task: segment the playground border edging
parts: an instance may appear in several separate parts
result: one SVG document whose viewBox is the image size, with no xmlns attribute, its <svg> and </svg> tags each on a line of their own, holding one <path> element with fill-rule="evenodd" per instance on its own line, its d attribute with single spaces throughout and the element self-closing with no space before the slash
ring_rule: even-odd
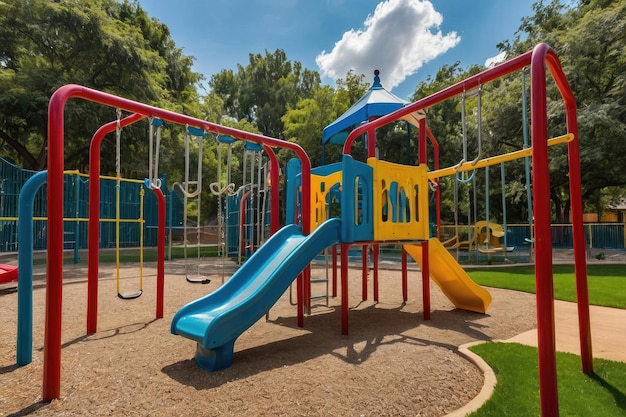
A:
<svg viewBox="0 0 626 417">
<path fill-rule="evenodd" d="M 482 372 L 484 377 L 483 386 L 479 393 L 468 403 L 462 407 L 446 415 L 445 417 L 462 417 L 466 416 L 482 407 L 488 399 L 490 399 L 495 389 L 497 383 L 497 379 L 493 370 L 482 358 L 470 350 L 469 348 L 476 345 L 489 342 L 487 341 L 474 341 L 459 346 L 458 351 L 459 354 L 477 366 Z"/>
</svg>

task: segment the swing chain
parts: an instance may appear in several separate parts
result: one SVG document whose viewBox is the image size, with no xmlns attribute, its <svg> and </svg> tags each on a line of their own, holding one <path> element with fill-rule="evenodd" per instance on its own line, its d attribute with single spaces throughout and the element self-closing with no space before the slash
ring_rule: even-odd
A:
<svg viewBox="0 0 626 417">
<path fill-rule="evenodd" d="M 116 142 L 116 171 L 117 185 L 119 188 L 119 183 L 121 175 L 121 149 L 120 151 L 121 143 L 121 123 L 122 111 L 118 108 L 116 111 L 116 128 L 115 132 Z"/>
<path fill-rule="evenodd" d="M 149 176 L 148 181 L 151 189 L 156 189 L 161 188 L 161 180 L 158 175 L 159 157 L 161 134 L 161 130 L 163 123 L 160 119 L 156 119 L 150 116 L 149 121 Z M 155 137 L 154 126 L 157 125 L 156 134 L 156 139 Z"/>
<path fill-rule="evenodd" d="M 481 112 L 482 104 L 482 84 L 478 85 L 477 98 L 477 132 L 478 150 L 478 154 L 475 159 L 471 161 L 471 165 L 475 166 L 477 162 L 481 159 L 482 155 L 482 110 Z"/>
</svg>

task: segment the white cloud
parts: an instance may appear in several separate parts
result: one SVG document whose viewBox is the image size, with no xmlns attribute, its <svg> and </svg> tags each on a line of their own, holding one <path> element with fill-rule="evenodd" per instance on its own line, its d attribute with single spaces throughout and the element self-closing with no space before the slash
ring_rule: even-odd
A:
<svg viewBox="0 0 626 417">
<path fill-rule="evenodd" d="M 497 65 L 505 61 L 507 56 L 506 51 L 505 53 L 504 51 L 493 57 L 487 58 L 484 64 L 485 67 L 489 68 Z"/>
<path fill-rule="evenodd" d="M 324 51 L 316 57 L 316 62 L 323 75 L 334 79 L 344 78 L 351 68 L 358 74 L 371 75 L 375 69 L 381 70 L 381 81 L 386 88 L 391 89 L 401 83 L 409 76 L 414 74 L 427 62 L 439 56 L 460 42 L 460 38 L 455 31 L 444 35 L 439 29 L 444 17 L 437 12 L 429 1 L 413 0 L 387 0 L 378 4 L 373 14 L 368 16 L 364 23 L 364 29 L 346 31 L 341 40 L 337 41 L 331 52 Z"/>
</svg>

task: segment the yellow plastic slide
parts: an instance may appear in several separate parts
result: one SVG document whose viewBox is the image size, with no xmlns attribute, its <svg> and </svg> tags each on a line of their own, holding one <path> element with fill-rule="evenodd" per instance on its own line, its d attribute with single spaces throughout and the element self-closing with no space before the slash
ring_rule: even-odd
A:
<svg viewBox="0 0 626 417">
<path fill-rule="evenodd" d="M 485 313 L 492 300 L 490 293 L 485 289 L 477 284 L 472 280 L 438 239 L 432 237 L 429 241 L 429 269 L 432 280 L 439 286 L 442 291 L 450 300 L 458 308 L 481 313 Z M 421 245 L 403 245 L 408 254 L 415 259 L 421 269 L 422 265 L 422 249 Z"/>
</svg>

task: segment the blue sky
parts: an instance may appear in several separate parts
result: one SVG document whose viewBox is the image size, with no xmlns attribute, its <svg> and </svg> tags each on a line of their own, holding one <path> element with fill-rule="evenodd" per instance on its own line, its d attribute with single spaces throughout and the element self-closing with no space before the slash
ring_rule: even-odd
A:
<svg viewBox="0 0 626 417">
<path fill-rule="evenodd" d="M 184 53 L 195 57 L 194 70 L 209 78 L 223 69 L 236 69 L 237 64 L 248 65 L 248 55 L 283 49 L 290 61 L 301 61 L 304 67 L 320 71 L 324 83 L 332 84 L 337 77 L 344 78 L 349 68 L 372 78 L 374 69 L 380 69 L 382 85 L 406 100 L 414 91 L 417 83 L 435 74 L 441 66 L 459 61 L 464 68 L 474 64 L 481 64 L 498 54 L 496 44 L 507 39 L 512 40 L 522 18 L 532 15 L 532 4 L 538 0 L 429 0 L 210 0 L 140 0 L 141 6 L 153 17 L 167 25 L 176 44 L 184 49 Z"/>
</svg>

